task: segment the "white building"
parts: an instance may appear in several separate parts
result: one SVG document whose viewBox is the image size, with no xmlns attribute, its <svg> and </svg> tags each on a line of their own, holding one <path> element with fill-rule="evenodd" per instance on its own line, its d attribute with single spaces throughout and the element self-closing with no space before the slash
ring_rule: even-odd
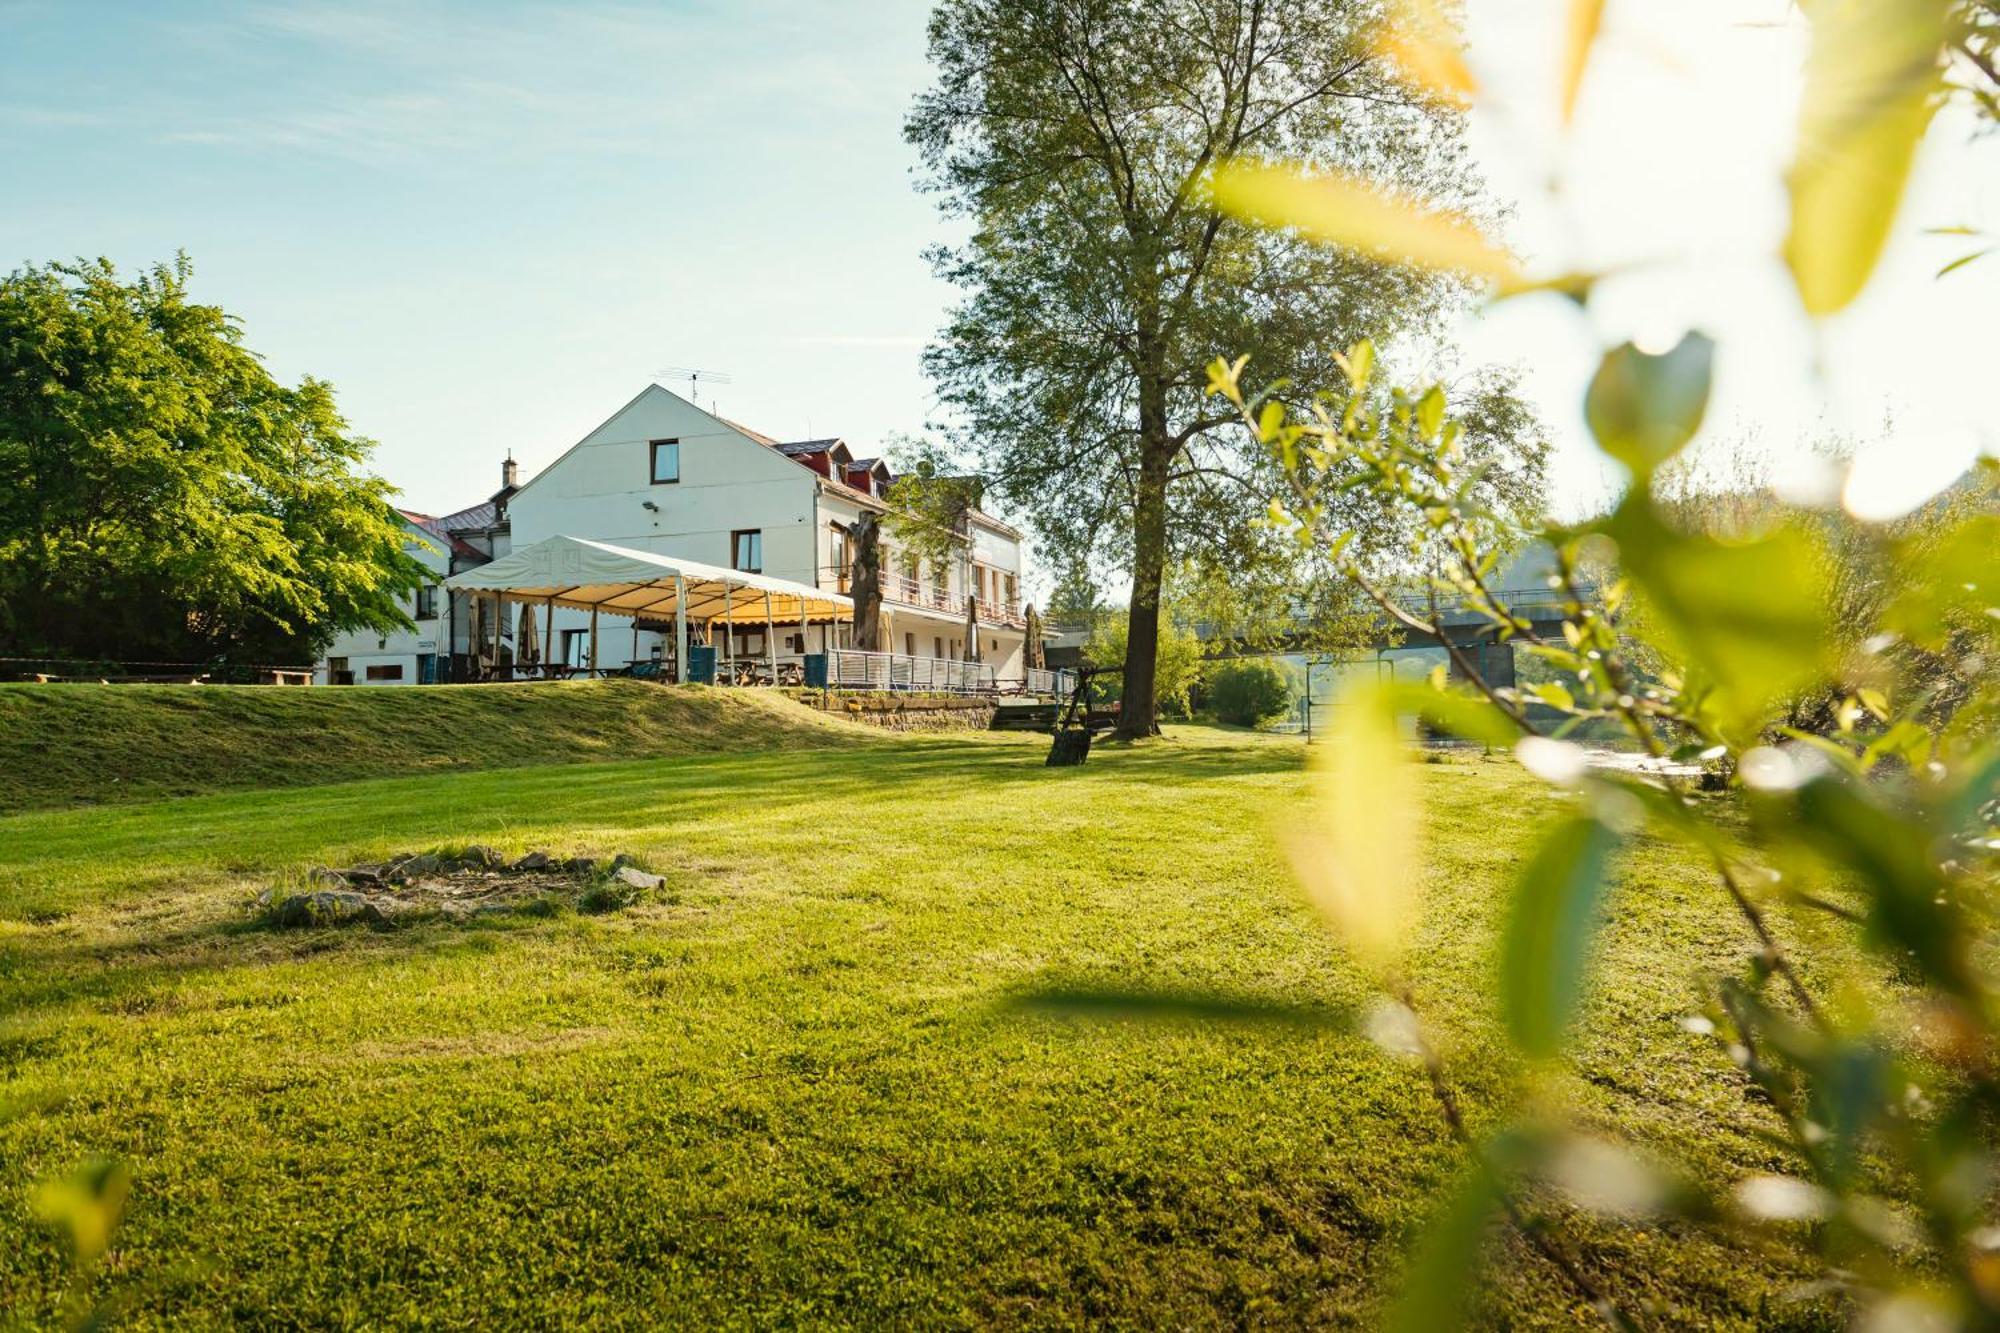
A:
<svg viewBox="0 0 2000 1333">
<path fill-rule="evenodd" d="M 448 561 L 452 543 L 435 518 L 407 510 L 399 511 L 407 537 L 403 549 L 435 573 L 434 581 L 418 589 L 403 609 L 416 623 L 414 630 L 383 634 L 363 629 L 339 635 L 315 668 L 316 684 L 432 684 L 444 679 L 449 644 L 446 597 L 439 584 L 452 569 Z"/>
<path fill-rule="evenodd" d="M 438 547 L 434 567 L 453 574 L 550 537 L 565 535 L 762 574 L 843 593 L 849 588 L 853 530 L 864 513 L 883 514 L 891 472 L 879 459 L 858 458 L 837 438 L 784 443 L 710 413 L 661 387 L 651 384 L 527 483 L 518 484 L 511 459 L 503 470 L 503 487 L 488 501 L 439 518 L 410 514 L 412 529 Z M 1005 523 L 976 511 L 968 517 L 964 541 L 943 567 L 928 567 L 884 540 L 884 623 L 890 651 L 919 658 L 966 659 L 968 595 L 978 611 L 976 655 L 1002 682 L 1024 677 L 1021 535 Z M 331 650 L 321 676 L 340 659 L 353 683 L 385 683 L 396 678 L 386 669 L 401 662 L 404 680 L 423 679 L 423 654 L 432 653 L 438 679 L 471 679 L 478 671 L 467 598 L 440 596 L 445 605 L 413 636 L 347 636 Z M 777 627 L 777 644 L 765 645 L 763 628 L 739 628 L 730 656 L 797 655 L 850 646 L 851 626 Z M 600 619 L 597 661 L 601 667 L 660 656 L 670 626 L 607 616 Z M 538 644 L 540 654 L 579 667 L 590 659 L 588 613 L 557 609 L 553 644 Z M 516 624 L 501 632 L 502 664 L 511 660 Z"/>
</svg>

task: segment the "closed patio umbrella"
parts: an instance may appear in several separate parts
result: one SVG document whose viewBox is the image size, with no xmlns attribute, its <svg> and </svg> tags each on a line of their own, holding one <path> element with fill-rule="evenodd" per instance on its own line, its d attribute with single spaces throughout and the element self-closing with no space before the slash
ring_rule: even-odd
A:
<svg viewBox="0 0 2000 1333">
<path fill-rule="evenodd" d="M 540 661 L 539 647 L 535 619 L 535 607 L 524 601 L 521 606 L 515 651 L 516 664 L 520 666 L 531 666 Z"/>
<path fill-rule="evenodd" d="M 476 670 L 485 663 L 487 656 L 487 646 L 491 639 L 488 600 L 485 596 L 475 596 L 471 599 L 469 645 Z"/>
</svg>

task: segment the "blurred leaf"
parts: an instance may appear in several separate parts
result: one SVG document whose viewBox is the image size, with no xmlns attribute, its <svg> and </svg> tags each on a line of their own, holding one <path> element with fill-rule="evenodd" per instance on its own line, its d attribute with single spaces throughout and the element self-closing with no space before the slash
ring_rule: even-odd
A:
<svg viewBox="0 0 2000 1333">
<path fill-rule="evenodd" d="M 1584 413 L 1599 447 L 1640 474 L 1649 473 L 1691 441 L 1702 422 L 1709 396 L 1714 343 L 1705 334 L 1690 332 L 1671 350 L 1659 356 L 1642 352 L 1628 341 L 1605 355 L 1587 390 Z"/>
<path fill-rule="evenodd" d="M 1311 901 L 1365 964 L 1389 967 L 1399 954 L 1418 907 L 1419 788 L 1390 697 L 1370 682 L 1348 688 L 1335 706 L 1325 744 L 1314 747 L 1309 772 L 1309 797 L 1298 825 L 1285 840 L 1293 868 Z"/>
<path fill-rule="evenodd" d="M 1486 237 L 1474 220 L 1460 213 L 1432 208 L 1414 199 L 1384 189 L 1356 175 L 1338 172 L 1309 174 L 1297 168 L 1238 159 L 1217 169 L 1212 186 L 1220 210 L 1266 226 L 1295 228 L 1316 241 L 1353 248 L 1387 260 L 1504 281 L 1518 277 L 1518 266 L 1508 253 Z"/>
<path fill-rule="evenodd" d="M 1053 986 L 1008 998 L 1005 1007 L 1056 1015 L 1096 1019 L 1138 1019 L 1156 1021 L 1222 1022 L 1299 1028 L 1353 1030 L 1356 1025 L 1352 1010 L 1285 1003 L 1200 990 L 1150 989 L 1117 987 Z"/>
<path fill-rule="evenodd" d="M 1389 23 L 1382 28 L 1375 43 L 1376 52 L 1394 66 L 1406 81 L 1448 98 L 1466 100 L 1478 92 L 1478 83 L 1462 59 L 1454 26 L 1430 0 L 1405 0 Z"/>
<path fill-rule="evenodd" d="M 79 1273 L 89 1273 L 108 1250 L 110 1240 L 124 1212 L 130 1186 L 130 1172 L 124 1163 L 109 1159 L 92 1159 L 70 1177 L 45 1182 L 35 1191 L 35 1211 L 41 1219 L 63 1229 L 69 1238 L 75 1267 Z"/>
<path fill-rule="evenodd" d="M 1481 1166 L 1469 1173 L 1421 1230 L 1420 1239 L 1403 1274 L 1401 1293 L 1384 1322 L 1388 1333 L 1431 1333 L 1463 1326 L 1486 1238 L 1500 1207 L 1499 1194 L 1488 1172 Z"/>
<path fill-rule="evenodd" d="M 1990 254 L 1995 253 L 1996 247 L 1987 247 L 1961 256 L 1943 265 L 1934 276 L 1941 278 Z"/>
<path fill-rule="evenodd" d="M 1549 682 L 1529 685 L 1529 690 L 1544 703 L 1552 707 L 1565 711 L 1573 709 L 1575 705 L 1574 697 L 1569 690 L 1559 683 Z"/>
<path fill-rule="evenodd" d="M 1931 841 L 1913 811 L 1889 806 L 1890 796 L 1879 788 L 1833 772 L 1802 783 L 1789 803 L 1773 802 L 1764 813 L 1778 832 L 1790 831 L 1830 862 L 1856 877 L 1867 899 L 1866 923 L 1876 944 L 1907 953 L 1931 982 L 1962 999 L 1984 999 L 1967 950 L 1973 934 L 1965 915 L 1948 893 L 1926 850 Z"/>
<path fill-rule="evenodd" d="M 1521 728 L 1484 697 L 1462 691 L 1445 688 L 1433 681 L 1405 681 L 1384 683 L 1381 687 L 1398 712 L 1416 715 L 1434 729 L 1495 748 L 1510 748 L 1521 735 Z"/>
<path fill-rule="evenodd" d="M 1982 512 L 1959 523 L 1925 549 L 1898 559 L 1898 593 L 1885 614 L 1885 625 L 1922 646 L 1941 648 L 1955 615 L 1977 616 L 2000 604 L 2000 514 Z"/>
<path fill-rule="evenodd" d="M 1841 310 L 1861 291 L 1882 252 L 1908 177 L 1915 151 L 1931 120 L 1942 85 L 1940 52 L 1947 35 L 1948 0 L 1820 0 L 1806 10 L 1812 30 L 1794 161 L 1788 178 L 1792 224 L 1783 250 L 1808 313 L 1821 317 Z"/>
<path fill-rule="evenodd" d="M 1958 766 L 1959 776 L 1951 788 L 1940 810 L 1941 822 L 1948 833 L 1965 834 L 1983 831 L 1979 824 L 1982 810 L 2000 800 L 2000 747 L 1991 747 Z"/>
<path fill-rule="evenodd" d="M 1604 0 L 1570 0 L 1565 31 L 1566 40 L 1562 92 L 1561 114 L 1565 125 L 1572 120 L 1581 85 L 1602 20 Z"/>
<path fill-rule="evenodd" d="M 1501 979 L 1503 1009 L 1510 1035 L 1524 1054 L 1547 1059 L 1559 1051 L 1582 994 L 1592 938 L 1597 927 L 1607 860 L 1618 843 L 1618 834 L 1597 819 L 1585 817 L 1563 820 L 1543 840 L 1518 883 L 1502 944 Z"/>
<path fill-rule="evenodd" d="M 1661 521 L 1644 492 L 1634 492 L 1605 526 L 1618 545 L 1620 564 L 1660 623 L 1662 640 L 1678 659 L 1702 670 L 1712 689 L 1712 703 L 1720 721 L 1740 734 L 1761 724 L 1770 702 L 1818 677 L 1829 636 L 1824 619 L 1824 576 L 1806 537 L 1786 528 L 1751 542 L 1729 543 L 1673 530 Z"/>
</svg>

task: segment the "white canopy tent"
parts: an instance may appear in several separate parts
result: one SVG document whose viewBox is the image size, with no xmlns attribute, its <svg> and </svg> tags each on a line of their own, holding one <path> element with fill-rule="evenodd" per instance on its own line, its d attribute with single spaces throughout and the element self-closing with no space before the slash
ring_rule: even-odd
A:
<svg viewBox="0 0 2000 1333">
<path fill-rule="evenodd" d="M 550 617 L 555 606 L 592 611 L 591 666 L 596 667 L 596 621 L 598 612 L 675 621 L 678 669 L 684 680 L 688 659 L 688 621 L 768 625 L 853 620 L 853 599 L 800 583 L 560 534 L 448 579 L 445 586 L 455 591 L 491 595 L 544 606 Z M 766 645 L 776 661 L 772 635 L 766 634 Z"/>
</svg>

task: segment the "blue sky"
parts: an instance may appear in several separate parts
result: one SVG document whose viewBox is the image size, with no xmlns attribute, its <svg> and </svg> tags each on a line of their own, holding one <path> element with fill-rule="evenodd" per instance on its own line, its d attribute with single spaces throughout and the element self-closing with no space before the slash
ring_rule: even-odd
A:
<svg viewBox="0 0 2000 1333">
<path fill-rule="evenodd" d="M 418 508 L 446 510 L 488 493 L 510 448 L 530 471 L 549 461 L 667 366 L 696 366 L 734 376 L 715 391 L 722 413 L 783 437 L 838 433 L 864 449 L 924 423 L 932 404 L 917 358 L 950 297 L 920 255 L 945 232 L 912 181 L 900 121 L 924 81 L 924 0 L 746 0 L 730 4 L 311 3 L 0 0 L 0 261 L 105 255 L 128 267 L 190 251 L 200 295 L 237 313 L 276 374 L 330 378 L 355 428 L 381 442 L 376 464 Z M 1709 439 L 1745 438 L 1781 461 L 1821 434 L 1875 437 L 1894 418 L 1883 475 L 1950 471 L 1978 447 L 1993 449 L 1991 311 L 2000 307 L 2000 256 L 1937 283 L 1929 275 L 1965 245 L 1922 234 L 1926 225 L 2000 225 L 2000 135 L 1971 145 L 1963 116 L 1944 116 L 1927 147 L 1881 281 L 1830 327 L 1808 327 L 1776 261 L 1804 26 L 1790 0 L 1613 0 L 1574 131 L 1560 132 L 1553 112 L 1564 0 L 1468 0 L 1472 63 L 1488 90 L 1473 119 L 1473 151 L 1492 188 L 1516 206 L 1508 239 L 1542 270 L 1637 261 L 1583 317 L 1557 298 L 1519 302 L 1468 319 L 1452 332 L 1465 360 L 1516 362 L 1555 437 L 1559 503 L 1573 510 L 1617 483 L 1586 437 L 1578 404 L 1599 347 L 1631 335 L 1658 341 L 1697 324 L 1723 339 Z"/>
<path fill-rule="evenodd" d="M 132 3 L 0 0 L 0 258 L 7 266 L 80 254 L 136 265 L 186 249 L 197 263 L 197 293 L 237 313 L 276 374 L 330 378 L 354 426 L 381 442 L 376 463 L 419 508 L 447 509 L 487 493 L 510 446 L 530 469 L 551 459 L 669 365 L 720 370 L 734 378 L 716 391 L 723 412 L 774 434 L 839 433 L 863 442 L 923 425 L 928 399 L 916 360 L 946 298 L 919 253 L 940 234 L 930 203 L 911 188 L 900 117 L 925 76 L 921 3 L 649 5 Z"/>
</svg>

